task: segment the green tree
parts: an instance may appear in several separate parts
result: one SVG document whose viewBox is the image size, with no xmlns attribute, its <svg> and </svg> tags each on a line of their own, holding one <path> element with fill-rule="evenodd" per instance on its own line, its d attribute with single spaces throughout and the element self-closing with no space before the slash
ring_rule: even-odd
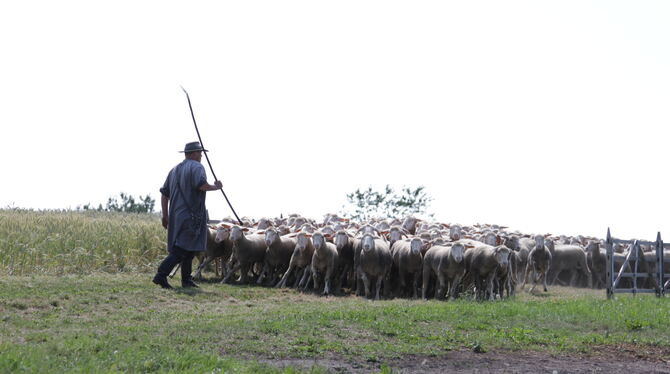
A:
<svg viewBox="0 0 670 374">
<path fill-rule="evenodd" d="M 431 217 L 434 215 L 427 213 L 429 204 L 433 199 L 427 193 L 424 186 L 420 186 L 416 188 L 404 187 L 397 193 L 391 186 L 387 185 L 382 191 L 373 190 L 371 186 L 363 190 L 359 189 L 347 195 L 348 205 L 343 207 L 342 215 L 358 220 L 365 221 L 375 217 L 402 218 L 408 215 L 423 215 Z"/>
<path fill-rule="evenodd" d="M 136 199 L 131 195 L 121 192 L 118 199 L 116 196 L 109 197 L 105 208 L 100 203 L 97 209 L 92 208 L 90 203 L 78 209 L 116 212 L 143 213 L 153 213 L 155 205 L 155 200 L 149 195 L 143 196 L 141 195 Z"/>
</svg>

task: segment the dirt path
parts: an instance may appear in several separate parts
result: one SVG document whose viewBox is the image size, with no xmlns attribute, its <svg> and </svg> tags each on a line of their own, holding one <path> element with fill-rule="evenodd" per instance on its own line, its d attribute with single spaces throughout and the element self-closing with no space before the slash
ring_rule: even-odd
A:
<svg viewBox="0 0 670 374">
<path fill-rule="evenodd" d="M 553 374 L 572 373 L 659 373 L 670 374 L 670 362 L 655 357 L 651 351 L 651 356 L 618 350 L 594 356 L 558 356 L 533 352 L 497 352 L 475 353 L 471 351 L 453 351 L 443 356 L 432 357 L 410 356 L 383 363 L 394 373 L 545 373 Z M 298 359 L 260 360 L 265 363 L 275 367 L 293 366 L 308 369 L 314 366 L 322 367 L 333 373 L 379 373 L 382 367 L 380 363 L 339 358 L 333 356 L 314 360 Z"/>
</svg>

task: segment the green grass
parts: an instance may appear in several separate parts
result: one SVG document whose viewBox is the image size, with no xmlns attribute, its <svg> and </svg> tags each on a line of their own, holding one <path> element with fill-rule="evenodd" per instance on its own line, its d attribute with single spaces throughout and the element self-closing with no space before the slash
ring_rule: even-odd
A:
<svg viewBox="0 0 670 374">
<path fill-rule="evenodd" d="M 468 300 L 452 302 L 401 300 L 373 302 L 354 297 L 323 298 L 294 291 L 204 283 L 199 290 L 163 290 L 150 283 L 150 274 L 9 277 L 0 277 L 0 372 L 75 372 L 106 371 L 158 372 L 279 371 L 258 363 L 258 359 L 339 357 L 344 360 L 364 360 L 381 364 L 409 355 L 440 356 L 451 350 L 470 349 L 477 351 L 503 350 L 530 350 L 563 354 L 601 349 L 623 342 L 639 346 L 670 346 L 670 328 L 667 323 L 670 307 L 667 298 L 619 296 L 613 301 L 605 300 L 603 292 L 579 294 L 574 289 L 554 287 L 545 298 L 524 293 L 512 300 L 480 303 Z"/>
</svg>

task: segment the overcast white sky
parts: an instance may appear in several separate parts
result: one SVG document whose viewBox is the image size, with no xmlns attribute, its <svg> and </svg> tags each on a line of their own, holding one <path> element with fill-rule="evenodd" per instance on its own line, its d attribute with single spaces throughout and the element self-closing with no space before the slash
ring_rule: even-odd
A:
<svg viewBox="0 0 670 374">
<path fill-rule="evenodd" d="M 239 216 L 257 217 L 296 213 L 315 218 L 340 210 L 349 192 L 369 186 L 424 186 L 434 199 L 430 209 L 441 222 L 502 224 L 526 232 L 604 236 L 609 226 L 616 237 L 654 239 L 658 230 L 670 240 L 667 156 L 670 109 L 670 2 L 662 1 L 310 1 L 173 2 L 169 1 L 13 1 L 0 3 L 0 134 L 3 159 L 0 207 L 71 208 L 90 202 L 96 205 L 121 192 L 156 197 L 169 169 L 182 160 L 183 144 L 197 139 L 181 84 L 189 91 L 200 130 L 215 170 Z M 210 192 L 207 200 L 212 219 L 231 214 L 220 192 Z"/>
</svg>

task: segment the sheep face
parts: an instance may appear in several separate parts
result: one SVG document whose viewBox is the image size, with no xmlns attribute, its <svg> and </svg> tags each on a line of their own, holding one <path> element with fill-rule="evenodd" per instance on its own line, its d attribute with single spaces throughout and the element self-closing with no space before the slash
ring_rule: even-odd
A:
<svg viewBox="0 0 670 374">
<path fill-rule="evenodd" d="M 462 244 L 458 243 L 455 243 L 451 248 L 451 255 L 453 259 L 456 263 L 462 263 L 462 262 L 464 258 L 465 248 Z"/>
<path fill-rule="evenodd" d="M 325 238 L 323 234 L 318 232 L 317 232 L 313 234 L 311 239 L 312 239 L 313 246 L 316 248 L 320 248 L 324 245 L 325 241 Z"/>
<path fill-rule="evenodd" d="M 507 247 L 503 246 L 499 246 L 494 248 L 494 256 L 499 265 L 503 266 L 503 267 L 508 265 L 509 259 L 510 251 Z"/>
<path fill-rule="evenodd" d="M 338 231 L 336 234 L 335 239 L 335 243 L 338 250 L 340 250 L 345 247 L 348 243 L 348 236 L 346 232 L 342 231 Z"/>
<path fill-rule="evenodd" d="M 504 244 L 506 246 L 511 249 L 515 251 L 519 251 L 520 250 L 519 239 L 516 235 L 513 235 L 505 239 Z"/>
<path fill-rule="evenodd" d="M 450 233 L 449 235 L 450 237 L 453 241 L 460 240 L 462 236 L 462 230 L 460 226 L 456 225 L 450 227 Z"/>
<path fill-rule="evenodd" d="M 400 240 L 402 237 L 402 232 L 396 227 L 392 227 L 389 234 L 389 240 L 390 242 L 394 242 Z"/>
<path fill-rule="evenodd" d="M 305 233 L 299 233 L 297 236 L 296 241 L 296 245 L 295 249 L 299 251 L 300 252 L 304 251 L 307 246 L 308 246 L 309 238 Z"/>
<path fill-rule="evenodd" d="M 424 245 L 423 246 L 423 241 L 419 238 L 413 238 L 410 242 L 410 249 L 412 253 L 416 254 L 421 253 L 422 250 Z"/>
<path fill-rule="evenodd" d="M 232 241 L 236 241 L 243 237 L 243 233 L 242 228 L 241 228 L 238 226 L 233 226 L 230 233 L 230 238 Z"/>
<path fill-rule="evenodd" d="M 534 239 L 536 248 L 540 248 L 545 246 L 545 240 L 544 236 L 540 235 L 535 235 Z"/>
<path fill-rule="evenodd" d="M 498 244 L 497 241 L 498 241 L 497 238 L 496 234 L 492 232 L 489 232 L 485 234 L 483 240 L 484 243 L 492 246 L 496 246 Z"/>
<path fill-rule="evenodd" d="M 279 240 L 279 236 L 278 232 L 272 229 L 268 229 L 265 233 L 265 242 L 268 247 L 270 247 L 275 241 Z"/>
<path fill-rule="evenodd" d="M 365 251 L 369 251 L 374 250 L 375 246 L 374 239 L 372 235 L 367 234 L 365 235 L 364 235 L 361 241 L 362 245 L 362 250 Z"/>
<path fill-rule="evenodd" d="M 215 240 L 214 238 L 215 243 L 220 243 L 229 238 L 230 236 L 230 228 L 223 226 L 219 226 L 216 231 L 215 238 Z"/>
</svg>

